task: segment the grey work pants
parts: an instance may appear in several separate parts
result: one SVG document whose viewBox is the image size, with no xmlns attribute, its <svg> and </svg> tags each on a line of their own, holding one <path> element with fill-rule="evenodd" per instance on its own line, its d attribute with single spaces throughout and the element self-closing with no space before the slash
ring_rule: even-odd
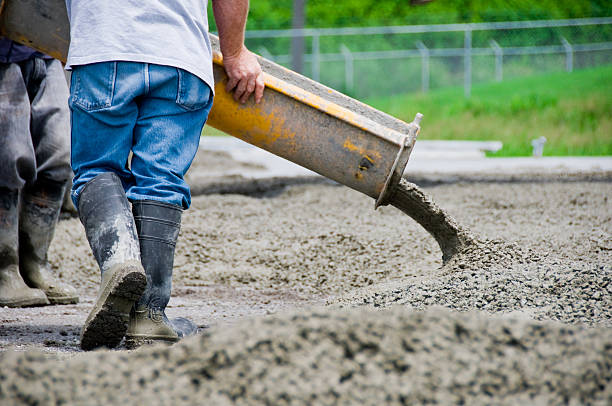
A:
<svg viewBox="0 0 612 406">
<path fill-rule="evenodd" d="M 0 63 L 0 188 L 21 189 L 27 184 L 33 184 L 37 179 L 60 183 L 66 182 L 72 175 L 70 164 L 70 118 L 68 106 L 69 93 L 62 66 L 59 61 L 39 58 L 33 58 L 19 63 Z"/>
</svg>

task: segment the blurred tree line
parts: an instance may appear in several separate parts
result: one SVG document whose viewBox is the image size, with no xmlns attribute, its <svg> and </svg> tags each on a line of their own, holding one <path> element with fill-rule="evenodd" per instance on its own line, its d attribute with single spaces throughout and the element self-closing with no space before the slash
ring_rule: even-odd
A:
<svg viewBox="0 0 612 406">
<path fill-rule="evenodd" d="M 425 24 L 435 24 L 553 19 L 612 16 L 612 0 L 607 0 L 466 0 L 436 0 L 416 5 L 419 1 L 412 0 L 337 0 L 331 2 L 327 0 L 306 0 L 305 27 L 313 28 L 375 26 Z M 274 29 L 284 29 L 291 28 L 293 0 L 251 0 L 250 11 L 247 30 Z M 217 31 L 210 11 L 209 16 L 212 31 Z"/>
<path fill-rule="evenodd" d="M 309 28 L 326 28 L 434 24 L 467 23 L 596 17 L 612 16 L 612 0 L 359 0 L 305 0 L 304 27 Z M 419 58 L 395 60 L 398 64 L 375 60 L 354 62 L 354 77 L 359 78 L 359 85 L 354 88 L 347 85 L 345 61 L 327 62 L 320 66 L 320 82 L 357 98 L 394 94 L 418 87 L 421 80 L 421 62 Z M 464 44 L 464 32 L 442 32 L 434 33 L 379 35 L 325 36 L 319 38 L 318 49 L 321 54 L 339 54 L 344 48 L 354 52 L 384 51 L 414 49 L 420 41 L 430 48 L 462 48 Z M 493 39 L 502 47 L 517 47 L 551 45 L 560 45 L 563 37 L 573 44 L 610 41 L 612 37 L 612 25 L 598 26 L 545 28 L 522 30 L 475 31 L 472 35 L 472 47 L 489 48 Z M 308 36 L 300 44 L 299 39 L 282 38 L 252 38 L 246 41 L 249 48 L 261 54 L 263 50 L 274 56 L 291 56 L 290 62 L 284 65 L 311 77 L 313 69 L 311 62 L 304 62 L 304 56 L 314 52 L 313 40 Z M 247 30 L 288 29 L 292 27 L 294 0 L 251 0 Z M 504 58 L 505 76 L 526 76 L 550 70 L 564 69 L 564 55 L 551 55 L 540 57 L 525 55 Z M 430 62 L 430 88 L 438 88 L 461 84 L 464 76 L 464 62 L 462 56 L 445 58 L 432 58 Z M 473 58 L 473 78 L 475 82 L 492 81 L 494 73 L 494 58 L 487 56 Z M 584 53 L 574 59 L 576 69 L 608 63 L 608 54 Z M 208 12 L 212 31 L 216 31 L 212 12 Z M 383 81 L 382 77 L 393 77 L 395 80 Z"/>
</svg>

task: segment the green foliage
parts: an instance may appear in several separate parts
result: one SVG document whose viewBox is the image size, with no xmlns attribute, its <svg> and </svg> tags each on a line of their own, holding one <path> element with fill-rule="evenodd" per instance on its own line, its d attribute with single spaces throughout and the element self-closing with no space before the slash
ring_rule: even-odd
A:
<svg viewBox="0 0 612 406">
<path fill-rule="evenodd" d="M 500 83 L 476 85 L 473 89 L 471 98 L 466 100 L 463 95 L 463 89 L 458 87 L 435 90 L 426 94 L 421 93 L 407 94 L 368 100 L 369 104 L 406 121 L 410 121 L 418 110 L 425 115 L 421 139 L 498 140 L 504 142 L 504 148 L 493 156 L 531 156 L 531 140 L 544 135 L 548 140 L 544 150 L 545 155 L 612 155 L 612 67 L 608 66 L 569 73 L 557 73 L 510 80 Z"/>
<path fill-rule="evenodd" d="M 384 0 L 351 0 L 337 1 L 332 4 L 324 0 L 308 0 L 307 13 L 309 26 L 319 27 L 389 25 L 478 22 L 554 18 L 571 18 L 598 15 L 609 15 L 612 7 L 609 1 L 540 0 L 536 2 L 529 0 L 439 0 L 417 6 L 410 6 L 410 1 Z"/>
<path fill-rule="evenodd" d="M 331 2 L 324 0 L 306 0 L 306 26 L 313 28 L 397 25 L 505 21 L 606 16 L 612 15 L 612 3 L 608 0 L 538 0 L 438 0 L 412 7 L 409 0 L 338 0 Z M 291 28 L 292 0 L 252 0 L 251 4 L 247 29 L 251 30 L 268 29 L 282 29 Z M 212 30 L 215 30 L 211 12 L 209 12 Z"/>
</svg>

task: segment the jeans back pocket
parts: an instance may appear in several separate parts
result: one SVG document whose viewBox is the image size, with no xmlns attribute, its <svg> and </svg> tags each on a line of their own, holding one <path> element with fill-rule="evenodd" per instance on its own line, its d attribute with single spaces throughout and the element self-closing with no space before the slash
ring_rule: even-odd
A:
<svg viewBox="0 0 612 406">
<path fill-rule="evenodd" d="M 178 83 L 176 103 L 180 106 L 187 110 L 193 111 L 202 109 L 208 106 L 212 98 L 212 94 L 210 88 L 203 80 L 187 71 L 177 68 L 178 78 Z"/>
<path fill-rule="evenodd" d="M 75 66 L 72 73 L 71 80 L 70 104 L 76 106 L 86 111 L 100 110 L 111 106 L 112 102 L 117 71 L 117 62 L 103 62 L 99 63 Z"/>
</svg>

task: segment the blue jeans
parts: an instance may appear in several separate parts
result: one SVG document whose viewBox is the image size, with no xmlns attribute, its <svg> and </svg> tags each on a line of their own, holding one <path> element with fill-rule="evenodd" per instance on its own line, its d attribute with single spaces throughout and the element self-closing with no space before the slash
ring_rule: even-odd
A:
<svg viewBox="0 0 612 406">
<path fill-rule="evenodd" d="M 101 173 L 113 172 L 118 175 L 130 200 L 156 200 L 188 208 L 191 202 L 189 186 L 185 182 L 184 177 L 197 151 L 201 132 L 212 106 L 212 92 L 207 84 L 189 72 L 174 67 L 135 62 L 114 61 L 75 66 L 72 73 L 69 105 L 71 110 L 72 138 L 72 167 L 75 174 L 73 182 L 72 198 L 77 208 L 80 192 L 86 183 Z"/>
</svg>

